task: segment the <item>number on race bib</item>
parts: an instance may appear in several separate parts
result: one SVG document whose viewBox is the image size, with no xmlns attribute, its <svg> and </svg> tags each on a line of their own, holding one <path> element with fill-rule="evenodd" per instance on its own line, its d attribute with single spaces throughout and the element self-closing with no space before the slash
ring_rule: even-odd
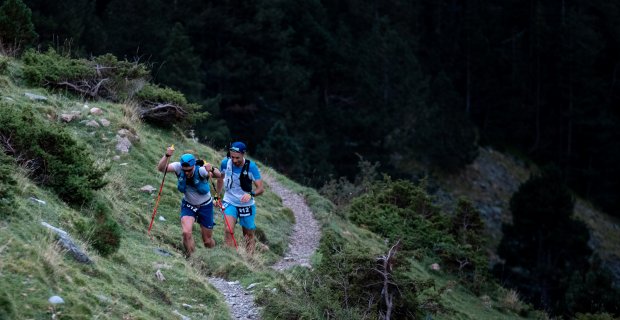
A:
<svg viewBox="0 0 620 320">
<path fill-rule="evenodd" d="M 241 217 L 246 217 L 251 216 L 252 212 L 252 207 L 250 206 L 246 207 L 237 207 L 238 216 Z"/>
</svg>

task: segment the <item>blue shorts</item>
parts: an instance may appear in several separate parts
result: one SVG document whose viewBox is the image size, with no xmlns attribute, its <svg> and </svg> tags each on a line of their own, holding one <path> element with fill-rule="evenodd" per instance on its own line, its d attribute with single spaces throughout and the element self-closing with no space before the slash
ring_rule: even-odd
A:
<svg viewBox="0 0 620 320">
<path fill-rule="evenodd" d="M 255 205 L 248 206 L 242 207 L 237 207 L 230 204 L 226 202 L 221 203 L 225 209 L 225 215 L 234 217 L 239 220 L 240 225 L 245 229 L 252 230 L 256 229 L 255 220 L 256 213 L 256 209 Z"/>
<path fill-rule="evenodd" d="M 204 204 L 197 206 L 192 205 L 183 199 L 181 203 L 181 208 L 180 217 L 189 216 L 194 217 L 199 224 L 204 227 L 208 229 L 213 229 L 214 225 L 213 204 L 211 200 L 206 204 Z"/>
</svg>

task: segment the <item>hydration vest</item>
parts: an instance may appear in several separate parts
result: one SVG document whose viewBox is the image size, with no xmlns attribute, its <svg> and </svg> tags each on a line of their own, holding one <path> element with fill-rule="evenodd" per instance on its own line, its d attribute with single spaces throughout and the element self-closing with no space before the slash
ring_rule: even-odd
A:
<svg viewBox="0 0 620 320">
<path fill-rule="evenodd" d="M 186 186 L 188 183 L 192 186 L 195 187 L 199 194 L 206 194 L 210 192 L 210 189 L 208 181 L 208 177 L 204 178 L 200 177 L 200 166 L 196 165 L 194 173 L 192 177 L 189 181 L 189 183 L 184 171 L 183 171 L 178 175 L 178 179 L 177 188 L 181 193 L 186 193 Z"/>
<path fill-rule="evenodd" d="M 245 158 L 245 162 L 239 175 L 239 178 L 241 189 L 246 192 L 252 192 L 252 181 L 249 175 L 250 160 L 246 159 Z M 232 159 L 229 158 L 226 169 L 225 174 L 225 185 L 227 191 L 232 187 Z"/>
</svg>

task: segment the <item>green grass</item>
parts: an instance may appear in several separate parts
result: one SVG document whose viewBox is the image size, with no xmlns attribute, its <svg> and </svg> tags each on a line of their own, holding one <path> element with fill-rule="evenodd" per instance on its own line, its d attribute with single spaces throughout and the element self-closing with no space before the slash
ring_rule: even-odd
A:
<svg viewBox="0 0 620 320">
<path fill-rule="evenodd" d="M 150 238 L 147 231 L 163 175 L 154 168 L 168 146 L 174 143 L 176 151 L 173 160 L 185 152 L 193 152 L 207 161 L 218 165 L 224 154 L 186 138 L 180 129 L 165 130 L 139 122 L 131 105 L 96 101 L 85 101 L 60 93 L 52 93 L 40 88 L 24 88 L 19 86 L 19 64 L 10 60 L 9 76 L 3 75 L 0 82 L 0 98 L 21 105 L 32 105 L 51 121 L 59 121 L 59 114 L 75 111 L 81 113 L 80 119 L 64 125 L 78 139 L 84 141 L 99 165 L 110 167 L 105 176 L 108 184 L 96 194 L 110 202 L 112 216 L 121 226 L 123 235 L 120 250 L 104 258 L 90 247 L 89 239 L 80 239 L 75 226 L 87 221 L 84 215 L 89 206 L 75 208 L 64 204 L 53 191 L 40 188 L 29 179 L 27 168 L 16 168 L 14 178 L 18 181 L 17 194 L 13 207 L 18 214 L 0 219 L 0 318 L 19 319 L 49 319 L 54 315 L 61 319 L 176 319 L 175 310 L 193 319 L 229 319 L 226 302 L 207 281 L 207 277 L 214 276 L 237 280 L 244 286 L 254 283 L 262 283 L 256 290 L 263 292 L 290 284 L 295 278 L 295 270 L 279 274 L 268 267 L 282 257 L 288 245 L 287 238 L 292 232 L 294 218 L 291 211 L 283 207 L 282 200 L 267 188 L 265 194 L 257 198 L 257 224 L 269 249 L 249 257 L 245 252 L 223 247 L 225 227 L 220 212 L 216 211 L 214 235 L 217 245 L 215 249 L 205 249 L 202 244 L 198 225 L 193 226 L 197 249 L 191 259 L 185 259 L 182 252 L 179 210 L 181 195 L 176 190 L 176 180 L 173 174 L 167 175 Z M 333 230 L 347 239 L 361 244 L 379 252 L 385 248 L 384 240 L 367 230 L 359 228 L 333 213 L 334 206 L 315 190 L 301 186 L 258 162 L 259 167 L 265 173 L 273 176 L 286 187 L 303 195 L 324 230 Z M 517 319 L 516 315 L 493 306 L 457 285 L 442 298 L 454 313 L 436 318 L 440 319 Z M 95 262 L 90 265 L 80 264 L 56 245 L 56 236 L 41 225 L 41 220 L 68 231 Z M 114 160 L 117 130 L 124 128 L 136 133 L 139 138 L 128 154 L 120 154 L 120 160 Z M 440 286 L 449 282 L 452 276 L 439 273 L 430 273 L 427 264 L 419 261 L 411 272 L 418 277 L 435 279 Z M 110 127 L 88 128 L 79 121 L 109 119 Z M 49 97 L 44 101 L 34 101 L 24 96 L 25 91 Z M 65 304 L 53 306 L 47 301 L 52 294 L 64 298 Z M 87 112 L 91 106 L 105 110 L 103 115 L 95 116 Z M 158 190 L 149 194 L 138 190 L 147 183 Z M 172 256 L 163 256 L 156 253 L 156 249 L 166 250 Z M 155 275 L 158 269 L 167 280 L 159 281 Z M 45 201 L 45 205 L 31 201 L 30 196 Z M 240 241 L 241 230 L 237 225 L 236 234 Z M 322 257 L 314 256 L 313 261 L 319 261 Z M 492 301 L 501 301 L 498 294 Z M 183 304 L 192 305 L 191 309 L 185 308 Z"/>
</svg>

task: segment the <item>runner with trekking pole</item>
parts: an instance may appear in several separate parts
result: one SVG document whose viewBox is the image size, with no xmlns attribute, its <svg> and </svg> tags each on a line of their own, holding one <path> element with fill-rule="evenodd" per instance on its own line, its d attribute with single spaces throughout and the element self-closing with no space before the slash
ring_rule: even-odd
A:
<svg viewBox="0 0 620 320">
<path fill-rule="evenodd" d="M 192 154 L 188 153 L 181 155 L 178 162 L 167 163 L 174 152 L 174 148 L 167 148 L 166 152 L 157 165 L 157 169 L 162 172 L 175 172 L 177 179 L 177 189 L 184 195 L 181 201 L 180 215 L 183 243 L 188 258 L 195 250 L 195 244 L 192 233 L 194 221 L 200 224 L 202 239 L 205 247 L 212 248 L 216 245 L 212 235 L 212 230 L 214 225 L 213 204 L 213 200 L 210 193 L 209 178 L 216 178 L 220 181 L 222 176 L 219 169 L 209 163 L 197 163 L 196 157 Z"/>
<path fill-rule="evenodd" d="M 263 182 L 258 168 L 254 161 L 251 161 L 245 158 L 246 146 L 243 142 L 235 142 L 230 145 L 229 151 L 231 156 L 222 160 L 220 167 L 223 179 L 218 179 L 216 191 L 219 196 L 224 186 L 225 190 L 222 206 L 225 216 L 226 223 L 230 225 L 229 233 L 225 233 L 225 244 L 232 247 L 235 243 L 233 230 L 237 220 L 239 220 L 246 243 L 246 249 L 249 254 L 253 254 L 255 243 L 254 233 L 256 228 L 255 222 L 256 208 L 254 198 L 264 192 Z M 253 191 L 253 183 L 257 187 Z"/>
<path fill-rule="evenodd" d="M 147 233 L 150 237 L 152 240 L 152 235 L 150 234 L 153 224 L 154 219 L 156 215 L 157 210 L 161 196 L 162 191 L 167 171 L 165 171 L 160 186 L 155 205 L 153 210 L 152 217 Z M 169 149 L 173 150 L 174 152 L 174 145 L 171 145 Z M 167 157 L 166 164 L 167 166 L 169 157 Z"/>
</svg>

